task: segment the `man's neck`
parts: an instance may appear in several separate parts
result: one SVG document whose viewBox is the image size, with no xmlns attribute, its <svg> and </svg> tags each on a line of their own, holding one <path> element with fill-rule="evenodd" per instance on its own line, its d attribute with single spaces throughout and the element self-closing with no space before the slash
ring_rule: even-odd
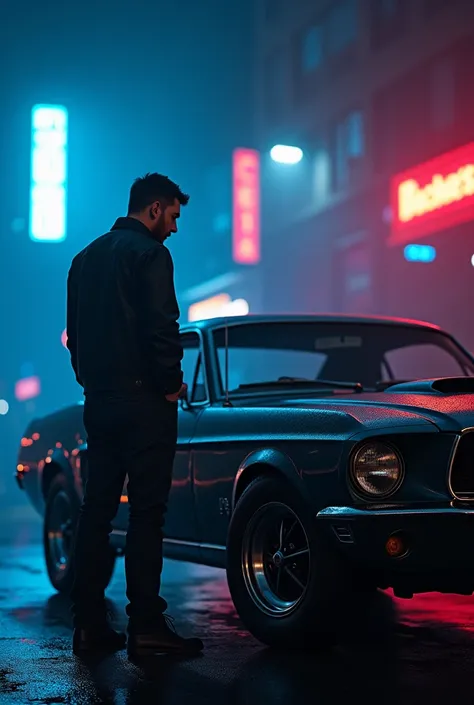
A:
<svg viewBox="0 0 474 705">
<path fill-rule="evenodd" d="M 131 218 L 136 220 L 149 229 L 150 229 L 147 223 L 141 214 L 135 213 L 128 213 L 126 218 Z"/>
</svg>

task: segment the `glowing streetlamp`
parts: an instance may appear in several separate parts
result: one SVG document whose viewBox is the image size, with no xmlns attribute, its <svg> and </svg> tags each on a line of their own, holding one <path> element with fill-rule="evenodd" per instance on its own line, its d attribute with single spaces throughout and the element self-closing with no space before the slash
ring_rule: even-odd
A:
<svg viewBox="0 0 474 705">
<path fill-rule="evenodd" d="M 293 165 L 299 163 L 303 157 L 303 152 L 301 148 L 293 146 L 283 145 L 275 145 L 270 151 L 270 156 L 272 160 L 280 164 Z"/>
</svg>

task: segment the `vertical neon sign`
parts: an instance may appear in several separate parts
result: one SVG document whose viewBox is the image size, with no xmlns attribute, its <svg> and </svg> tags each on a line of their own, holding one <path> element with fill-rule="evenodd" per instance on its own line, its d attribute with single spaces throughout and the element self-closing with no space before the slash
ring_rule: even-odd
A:
<svg viewBox="0 0 474 705">
<path fill-rule="evenodd" d="M 66 108 L 52 105 L 35 105 L 32 110 L 32 135 L 29 230 L 30 238 L 35 241 L 56 242 L 64 240 L 66 236 L 67 214 L 67 162 L 68 116 Z"/>
<path fill-rule="evenodd" d="M 260 156 L 258 151 L 242 148 L 234 150 L 233 157 L 233 258 L 235 262 L 243 264 L 257 264 L 260 260 Z"/>
</svg>

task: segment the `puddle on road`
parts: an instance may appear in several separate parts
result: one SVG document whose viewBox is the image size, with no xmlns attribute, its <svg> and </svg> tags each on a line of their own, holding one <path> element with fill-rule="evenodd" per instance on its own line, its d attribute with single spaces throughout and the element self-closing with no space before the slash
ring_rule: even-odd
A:
<svg viewBox="0 0 474 705">
<path fill-rule="evenodd" d="M 12 670 L 8 669 L 4 669 L 0 668 L 0 693 L 9 694 L 17 692 L 25 686 L 25 682 L 16 681 L 11 677 L 15 674 Z"/>
</svg>

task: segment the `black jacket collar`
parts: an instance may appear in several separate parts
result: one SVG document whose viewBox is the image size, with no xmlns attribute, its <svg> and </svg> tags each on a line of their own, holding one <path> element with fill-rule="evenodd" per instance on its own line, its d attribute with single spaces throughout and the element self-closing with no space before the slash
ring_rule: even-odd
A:
<svg viewBox="0 0 474 705">
<path fill-rule="evenodd" d="M 130 230 L 138 232 L 146 235 L 153 238 L 152 232 L 140 221 L 135 218 L 131 217 L 119 217 L 112 226 L 112 230 Z"/>
</svg>

